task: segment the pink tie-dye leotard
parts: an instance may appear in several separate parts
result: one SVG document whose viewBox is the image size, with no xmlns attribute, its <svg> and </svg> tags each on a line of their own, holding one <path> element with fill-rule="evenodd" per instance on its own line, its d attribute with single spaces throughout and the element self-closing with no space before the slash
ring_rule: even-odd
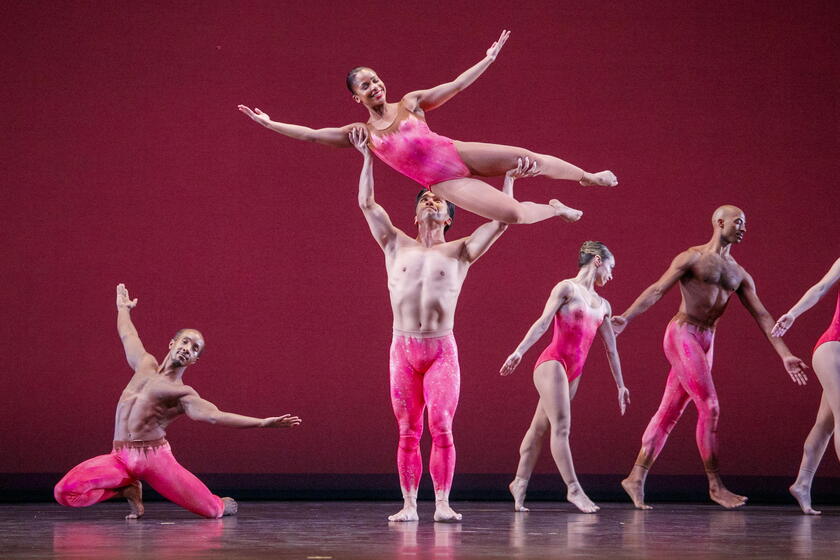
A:
<svg viewBox="0 0 840 560">
<path fill-rule="evenodd" d="M 554 317 L 554 328 L 552 341 L 544 350 L 536 361 L 535 368 L 547 361 L 559 361 L 566 370 L 568 381 L 571 382 L 582 374 L 582 369 L 597 330 L 603 322 L 605 315 L 602 303 L 595 309 L 591 308 L 582 297 L 578 296 L 557 312 Z M 576 282 L 570 282 L 574 287 Z"/>
<path fill-rule="evenodd" d="M 370 135 L 369 147 L 381 160 L 399 172 L 418 182 L 426 188 L 444 181 L 471 176 L 470 171 L 461 158 L 452 140 L 431 131 L 422 116 L 418 116 L 409 111 L 402 101 L 398 105 L 397 115 L 393 123 L 385 129 L 380 130 L 369 127 Z"/>
<path fill-rule="evenodd" d="M 821 345 L 826 342 L 835 341 L 840 341 L 840 292 L 838 292 L 838 296 L 835 313 L 831 323 L 828 328 L 819 339 L 814 348 L 814 352 Z"/>
</svg>

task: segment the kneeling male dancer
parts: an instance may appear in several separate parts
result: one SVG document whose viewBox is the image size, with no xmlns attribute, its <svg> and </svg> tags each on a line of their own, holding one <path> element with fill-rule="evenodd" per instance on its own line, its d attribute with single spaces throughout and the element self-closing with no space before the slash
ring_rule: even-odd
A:
<svg viewBox="0 0 840 560">
<path fill-rule="evenodd" d="M 469 267 L 497 240 L 508 226 L 495 220 L 481 226 L 470 236 L 447 243 L 443 234 L 451 224 L 455 206 L 427 189 L 418 195 L 415 208 L 416 238 L 410 237 L 392 224 L 388 215 L 374 200 L 372 163 L 367 144 L 367 133 L 362 129 L 354 129 L 349 135 L 352 143 L 365 157 L 359 185 L 359 202 L 372 234 L 384 252 L 393 317 L 393 337 L 390 350 L 390 381 L 392 406 L 398 422 L 400 436 L 397 457 L 397 463 L 404 503 L 404 509 L 389 517 L 389 521 L 418 521 L 417 492 L 422 470 L 419 442 L 423 428 L 423 413 L 427 405 L 432 444 L 430 472 L 434 485 L 436 501 L 435 521 L 458 521 L 463 517 L 450 508 L 449 498 L 456 458 L 451 426 L 459 398 L 460 376 L 456 344 L 452 331 L 457 300 Z M 515 177 L 537 175 L 536 163 L 520 161 L 520 165 L 506 176 L 503 191 L 511 196 Z"/>
<path fill-rule="evenodd" d="M 76 466 L 61 479 L 54 489 L 55 498 L 60 504 L 73 507 L 85 507 L 119 495 L 126 498 L 132 508 L 126 519 L 140 518 L 144 512 L 141 481 L 147 482 L 165 498 L 201 516 L 213 518 L 236 514 L 238 504 L 231 498 L 221 498 L 215 495 L 195 476 L 177 462 L 165 437 L 167 425 L 183 414 L 194 420 L 238 428 L 264 427 L 269 428 L 298 426 L 302 420 L 290 415 L 260 419 L 220 411 L 215 405 L 201 398 L 193 388 L 183 383 L 182 378 L 187 366 L 196 363 L 206 344 L 199 330 L 180 329 L 169 344 L 169 351 L 161 364 L 145 350 L 130 317 L 130 311 L 137 303 L 137 299 L 131 300 L 124 285 L 119 283 L 116 290 L 117 325 L 128 362 L 135 372 L 117 403 L 113 449 L 110 454 L 95 457 Z"/>
<path fill-rule="evenodd" d="M 725 310 L 731 295 L 736 293 L 781 358 L 785 368 L 794 382 L 804 386 L 806 365 L 791 353 L 781 339 L 770 336 L 775 323 L 757 296 L 753 279 L 730 255 L 731 246 L 741 242 L 746 231 L 746 219 L 742 210 L 727 204 L 715 210 L 712 219 L 713 235 L 708 243 L 690 248 L 678 255 L 662 277 L 644 291 L 622 315 L 613 317 L 611 324 L 618 335 L 631 320 L 657 302 L 678 281 L 682 298 L 679 311 L 667 326 L 664 339 L 664 350 L 671 367 L 661 404 L 644 432 L 641 449 L 631 473 L 621 484 L 638 509 L 651 509 L 644 501 L 644 485 L 649 470 L 664 446 L 669 434 L 691 400 L 698 410 L 696 440 L 709 482 L 709 492 L 712 500 L 727 508 L 741 507 L 748 498 L 733 493 L 725 488 L 719 475 L 717 431 L 719 405 L 711 373 L 715 327 Z"/>
</svg>

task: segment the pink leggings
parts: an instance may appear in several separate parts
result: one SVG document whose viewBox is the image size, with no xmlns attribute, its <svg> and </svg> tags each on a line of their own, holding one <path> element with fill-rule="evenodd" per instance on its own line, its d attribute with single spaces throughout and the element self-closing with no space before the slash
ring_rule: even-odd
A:
<svg viewBox="0 0 840 560">
<path fill-rule="evenodd" d="M 460 373 L 456 344 L 452 333 L 431 338 L 418 338 L 395 331 L 390 350 L 390 379 L 392 407 L 398 422 L 400 436 L 397 457 L 397 463 L 401 486 L 404 494 L 416 494 L 422 472 L 422 463 L 419 444 L 423 429 L 423 410 L 428 405 L 429 428 L 432 438 L 432 450 L 429 468 L 436 494 L 442 492 L 448 495 L 453 479 L 456 455 L 452 433 L 453 418 L 458 402 L 460 386 Z"/>
<path fill-rule="evenodd" d="M 110 454 L 94 457 L 76 466 L 59 481 L 54 490 L 55 499 L 62 505 L 74 507 L 85 507 L 111 498 L 118 494 L 118 490 L 138 480 L 146 481 L 161 495 L 189 511 L 208 518 L 220 518 L 225 508 L 221 498 L 215 495 L 195 476 L 176 461 L 166 440 L 158 440 L 143 447 L 134 446 L 119 448 L 117 444 Z"/>
<path fill-rule="evenodd" d="M 642 447 L 636 462 L 639 466 L 650 468 L 664 446 L 668 436 L 690 401 L 696 406 L 698 413 L 696 432 L 696 441 L 706 472 L 718 472 L 718 447 L 716 434 L 719 415 L 719 404 L 711 374 L 713 355 L 714 330 L 686 323 L 675 317 L 668 325 L 664 339 L 664 350 L 671 367 L 661 404 L 648 425 L 642 439 Z"/>
</svg>

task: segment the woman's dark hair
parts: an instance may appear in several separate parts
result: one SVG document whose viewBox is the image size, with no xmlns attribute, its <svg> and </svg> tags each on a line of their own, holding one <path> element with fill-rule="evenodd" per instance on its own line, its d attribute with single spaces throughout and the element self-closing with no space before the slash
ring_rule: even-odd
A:
<svg viewBox="0 0 840 560">
<path fill-rule="evenodd" d="M 449 229 L 454 221 L 455 211 L 456 207 L 452 202 L 446 201 L 448 212 L 451 222 L 445 226 L 444 231 L 445 232 Z M 416 197 L 415 204 L 415 210 L 421 199 L 426 192 L 428 192 L 427 189 L 421 189 Z"/>
<path fill-rule="evenodd" d="M 585 266 L 596 256 L 600 256 L 603 261 L 614 257 L 609 250 L 603 243 L 596 241 L 585 241 L 579 251 L 579 268 Z"/>
<path fill-rule="evenodd" d="M 347 75 L 346 79 L 346 83 L 347 87 L 350 92 L 356 94 L 353 88 L 355 84 L 355 75 L 361 71 L 369 68 L 364 66 L 360 66 L 352 69 Z"/>
</svg>

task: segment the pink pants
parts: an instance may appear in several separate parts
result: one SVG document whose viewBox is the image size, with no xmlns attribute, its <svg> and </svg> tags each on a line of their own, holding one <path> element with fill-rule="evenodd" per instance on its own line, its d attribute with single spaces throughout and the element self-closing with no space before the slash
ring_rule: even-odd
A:
<svg viewBox="0 0 840 560">
<path fill-rule="evenodd" d="M 436 492 L 448 493 L 451 488 L 456 458 L 452 429 L 453 418 L 458 402 L 460 386 L 460 374 L 456 343 L 451 333 L 430 338 L 420 338 L 395 331 L 390 350 L 390 378 L 392 407 L 398 422 L 400 436 L 397 457 L 398 471 L 403 492 L 416 495 L 422 471 L 419 443 L 423 429 L 423 412 L 427 405 L 430 431 L 432 438 L 432 449 L 429 468 Z"/>
<path fill-rule="evenodd" d="M 635 464 L 648 468 L 653 464 L 664 446 L 668 436 L 690 401 L 696 406 L 698 414 L 696 430 L 696 441 L 706 472 L 718 472 L 718 458 L 717 428 L 719 416 L 719 404 L 711 373 L 713 353 L 714 330 L 683 322 L 678 316 L 668 324 L 664 339 L 664 350 L 671 367 L 661 404 L 647 427 L 642 439 L 642 448 Z"/>
<path fill-rule="evenodd" d="M 179 464 L 172 454 L 170 446 L 164 438 L 138 446 L 137 442 L 115 442 L 115 446 L 110 454 L 94 457 L 76 466 L 59 481 L 54 490 L 55 499 L 62 505 L 73 507 L 85 507 L 111 498 L 118 494 L 118 490 L 138 480 L 146 482 L 165 498 L 194 513 L 209 518 L 220 518 L 225 508 L 221 498 L 215 495 L 194 475 Z M 129 443 L 129 447 L 119 445 Z"/>
</svg>

